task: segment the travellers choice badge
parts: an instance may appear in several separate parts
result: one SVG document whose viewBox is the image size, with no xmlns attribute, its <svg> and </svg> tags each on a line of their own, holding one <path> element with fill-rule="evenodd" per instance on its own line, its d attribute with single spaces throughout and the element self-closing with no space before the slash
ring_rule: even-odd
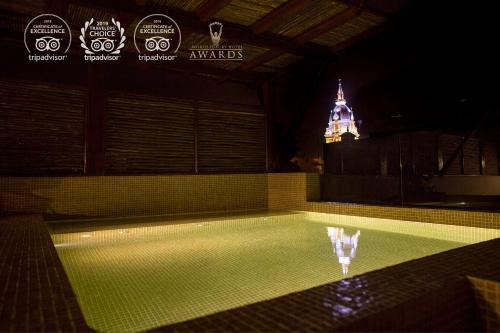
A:
<svg viewBox="0 0 500 333">
<path fill-rule="evenodd" d="M 160 14 L 152 14 L 143 18 L 137 25 L 134 32 L 134 44 L 139 54 L 138 59 L 145 62 L 152 61 L 169 61 L 174 60 L 177 56 L 177 52 L 181 43 L 181 32 L 179 26 L 173 19 L 166 15 Z"/>
<path fill-rule="evenodd" d="M 84 27 L 81 28 L 81 33 L 79 37 L 81 42 L 81 46 L 85 51 L 84 59 L 90 61 L 117 60 L 121 57 L 120 52 L 124 45 L 126 39 L 125 30 L 118 21 L 113 18 L 109 21 L 97 21 L 91 18 L 90 21 L 86 21 Z"/>
<path fill-rule="evenodd" d="M 67 59 L 67 53 L 71 44 L 72 37 L 70 29 L 67 23 L 59 16 L 52 14 L 42 14 L 32 19 L 25 28 L 24 35 L 24 44 L 29 53 L 28 59 L 35 62 L 42 61 L 61 61 Z"/>
</svg>

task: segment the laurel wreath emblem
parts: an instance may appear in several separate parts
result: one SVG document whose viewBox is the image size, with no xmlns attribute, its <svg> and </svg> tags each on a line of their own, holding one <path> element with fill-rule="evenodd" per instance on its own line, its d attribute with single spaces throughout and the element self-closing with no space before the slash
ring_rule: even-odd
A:
<svg viewBox="0 0 500 333">
<path fill-rule="evenodd" d="M 81 46 L 84 50 L 85 48 L 85 53 L 92 55 L 96 53 L 90 49 L 89 48 L 86 44 L 85 36 L 89 26 L 93 24 L 94 20 L 95 19 L 91 18 L 90 21 L 86 21 L 84 27 L 81 28 L 81 33 L 79 37 L 79 38 L 81 42 Z M 126 38 L 124 34 L 125 30 L 124 29 L 121 25 L 119 21 L 116 21 L 113 17 L 112 20 L 111 20 L 113 24 L 117 29 L 120 33 L 120 41 L 118 46 L 111 52 L 108 54 L 119 54 L 121 49 L 124 47 L 124 42 Z"/>
</svg>

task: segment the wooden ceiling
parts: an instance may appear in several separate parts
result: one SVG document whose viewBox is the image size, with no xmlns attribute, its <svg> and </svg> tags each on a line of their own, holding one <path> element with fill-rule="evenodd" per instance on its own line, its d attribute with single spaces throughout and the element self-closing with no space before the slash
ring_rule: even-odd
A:
<svg viewBox="0 0 500 333">
<path fill-rule="evenodd" d="M 1 35 L 19 35 L 30 18 L 41 13 L 55 13 L 66 19 L 76 38 L 80 27 L 91 17 L 98 18 L 116 17 L 128 28 L 127 33 L 130 37 L 134 26 L 143 16 L 153 13 L 165 13 L 174 18 L 181 28 L 183 36 L 179 59 L 166 66 L 187 71 L 191 74 L 198 74 L 218 80 L 252 81 L 256 79 L 280 75 L 287 71 L 297 62 L 306 57 L 317 56 L 334 58 L 338 52 L 378 31 L 385 26 L 395 11 L 383 9 L 385 0 L 377 1 L 351 0 L 170 0 L 17 0 L 0 2 Z M 224 22 L 222 38 L 229 43 L 242 44 L 244 48 L 244 61 L 240 63 L 217 61 L 206 61 L 202 64 L 192 64 L 187 58 L 190 54 L 186 51 L 194 43 L 209 42 L 207 23 L 213 20 Z M 125 52 L 134 53 L 133 47 L 129 45 L 125 48 Z M 78 52 L 78 46 L 75 42 L 74 49 Z"/>
</svg>

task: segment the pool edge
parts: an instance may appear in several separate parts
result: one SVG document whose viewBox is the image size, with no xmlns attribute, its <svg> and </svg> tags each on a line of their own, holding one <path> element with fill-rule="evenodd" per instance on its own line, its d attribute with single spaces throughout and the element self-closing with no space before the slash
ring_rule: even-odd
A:
<svg viewBox="0 0 500 333">
<path fill-rule="evenodd" d="M 434 308 L 422 314 L 415 313 L 415 304 L 442 304 L 443 295 L 464 300 L 461 304 L 462 311 L 450 313 L 461 313 L 473 306 L 466 282 L 468 276 L 497 281 L 500 279 L 500 267 L 496 267 L 500 259 L 500 239 L 494 239 L 418 259 L 292 294 L 199 318 L 158 328 L 151 331 L 288 331 L 385 330 L 390 329 L 403 330 L 411 328 L 408 323 L 440 324 L 441 312 Z M 29 292 L 29 303 L 20 303 L 15 299 L 9 299 L 10 293 L 2 299 L 2 304 L 17 304 L 15 308 L 3 307 L 0 317 L 0 330 L 49 331 L 93 331 L 86 323 L 61 262 L 57 254 L 45 222 L 40 215 L 19 215 L 0 218 L 1 235 L 8 240 L 2 250 L 2 256 L 9 259 L 10 267 L 31 276 L 32 272 L 26 262 L 47 265 L 48 278 L 56 280 L 59 287 L 50 292 L 51 302 L 42 302 L 36 297 L 42 294 L 41 285 L 36 286 L 28 279 L 20 280 Z M 39 306 L 39 322 L 47 326 L 36 326 L 27 314 L 37 312 L 32 309 L 35 300 L 41 305 L 52 303 L 54 307 Z M 382 323 L 373 319 L 392 309 L 397 311 Z M 471 325 L 471 318 L 461 322 L 456 317 L 454 323 Z M 20 242 L 28 242 L 29 251 L 24 247 L 14 246 Z M 40 248 L 45 255 L 41 257 L 35 254 Z M 8 277 L 2 276 L 2 280 L 12 283 Z M 483 258 L 482 263 L 476 263 L 477 258 Z M 415 321 L 408 321 L 408 317 L 419 319 Z M 405 328 L 401 326 L 404 322 L 401 318 L 406 318 Z"/>
</svg>

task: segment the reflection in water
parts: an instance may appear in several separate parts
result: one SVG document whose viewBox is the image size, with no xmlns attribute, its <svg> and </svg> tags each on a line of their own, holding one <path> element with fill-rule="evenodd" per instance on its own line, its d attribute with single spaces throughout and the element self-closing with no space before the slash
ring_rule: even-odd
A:
<svg viewBox="0 0 500 333">
<path fill-rule="evenodd" d="M 337 255 L 339 262 L 342 266 L 342 271 L 345 276 L 348 272 L 348 267 L 352 260 L 355 256 L 358 244 L 358 240 L 360 233 L 359 229 L 355 234 L 351 236 L 345 233 L 344 232 L 344 228 L 331 227 L 327 227 L 327 232 L 332 244 L 334 252 Z"/>
</svg>

